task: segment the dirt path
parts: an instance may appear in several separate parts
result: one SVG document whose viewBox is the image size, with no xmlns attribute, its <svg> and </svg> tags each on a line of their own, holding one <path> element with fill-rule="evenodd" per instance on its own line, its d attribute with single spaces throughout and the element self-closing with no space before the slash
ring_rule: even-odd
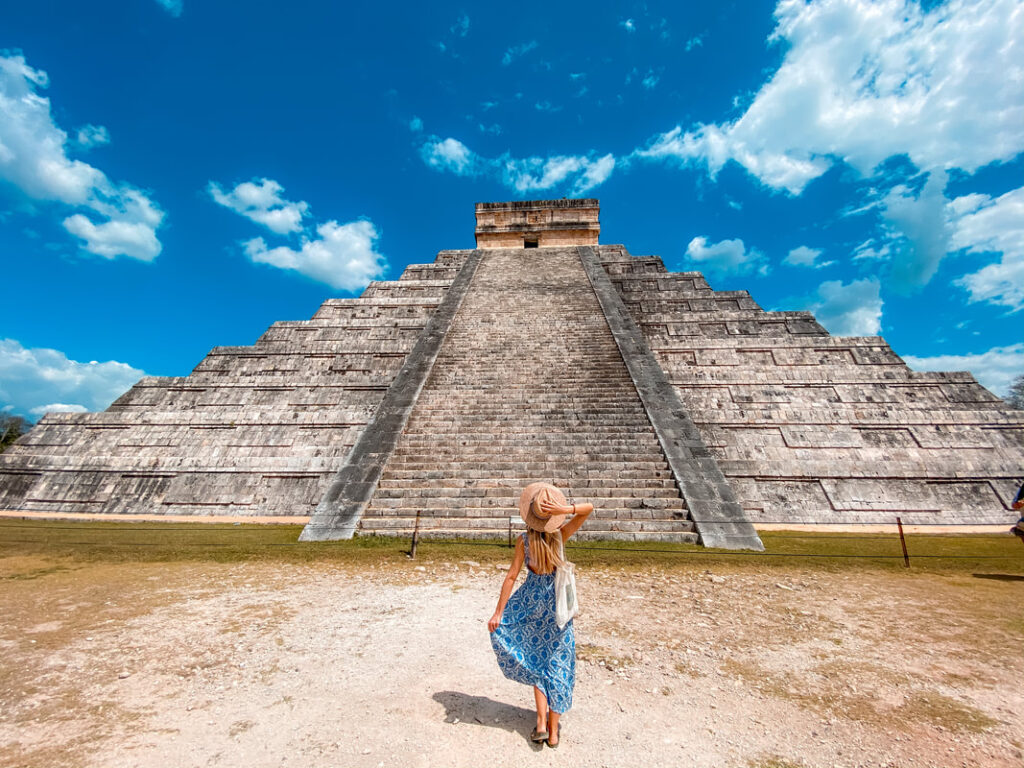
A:
<svg viewBox="0 0 1024 768">
<path fill-rule="evenodd" d="M 370 567 L 280 564 L 92 564 L 11 557 L 0 561 L 0 601 L 6 613 L 0 633 L 0 761 L 1 766 L 520 766 L 526 764 L 588 766 L 1020 766 L 1024 744 L 1023 583 L 1019 577 L 988 578 L 873 572 L 764 571 L 678 566 L 643 571 L 587 568 L 578 577 L 586 611 L 577 621 L 578 671 L 575 706 L 565 718 L 562 748 L 535 752 L 526 739 L 532 725 L 531 691 L 499 676 L 485 632 L 502 574 L 496 567 L 471 564 Z"/>
</svg>

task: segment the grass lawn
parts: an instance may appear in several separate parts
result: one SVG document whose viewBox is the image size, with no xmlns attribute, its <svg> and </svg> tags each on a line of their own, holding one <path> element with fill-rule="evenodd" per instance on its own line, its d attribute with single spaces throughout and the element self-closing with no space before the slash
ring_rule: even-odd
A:
<svg viewBox="0 0 1024 768">
<path fill-rule="evenodd" d="M 300 525 L 77 522 L 0 519 L 0 556 L 41 555 L 87 561 L 126 562 L 206 561 L 219 562 L 266 561 L 375 563 L 408 562 L 409 538 L 358 537 L 350 541 L 299 543 Z M 602 564 L 624 567 L 717 565 L 792 568 L 905 570 L 899 539 L 895 533 L 817 533 L 770 531 L 760 534 L 767 550 L 763 553 L 712 550 L 693 545 L 634 542 L 582 542 L 567 548 L 572 560 L 582 566 Z M 907 539 L 911 572 L 972 572 L 1024 574 L 1024 545 L 1010 534 L 908 534 Z M 510 554 L 506 541 L 459 541 L 424 539 L 419 542 L 417 560 L 427 563 L 472 560 L 484 563 L 508 562 Z"/>
</svg>

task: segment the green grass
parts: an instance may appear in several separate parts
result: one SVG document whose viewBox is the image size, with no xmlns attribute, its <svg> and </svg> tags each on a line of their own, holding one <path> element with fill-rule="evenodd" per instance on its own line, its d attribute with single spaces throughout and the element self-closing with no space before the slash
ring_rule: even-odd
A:
<svg viewBox="0 0 1024 768">
<path fill-rule="evenodd" d="M 222 562 L 261 561 L 378 563 L 408 562 L 409 538 L 358 537 L 350 541 L 303 543 L 297 541 L 302 526 L 294 525 L 78 522 L 0 519 L 0 557 L 42 555 L 88 561 L 127 562 L 205 561 Z M 894 534 L 803 533 L 776 531 L 762 533 L 766 553 L 734 552 L 708 549 L 694 545 L 628 542 L 582 542 L 568 547 L 569 557 L 580 566 L 607 565 L 626 567 L 650 566 L 792 568 L 905 570 L 898 537 Z M 906 536 L 912 572 L 958 572 L 1000 574 L 1013 579 L 1024 572 L 1024 547 L 1014 536 L 994 534 L 937 535 L 914 534 Z M 511 555 L 505 540 L 481 542 L 424 539 L 419 542 L 417 561 L 434 562 L 473 560 L 483 563 L 507 563 Z"/>
</svg>

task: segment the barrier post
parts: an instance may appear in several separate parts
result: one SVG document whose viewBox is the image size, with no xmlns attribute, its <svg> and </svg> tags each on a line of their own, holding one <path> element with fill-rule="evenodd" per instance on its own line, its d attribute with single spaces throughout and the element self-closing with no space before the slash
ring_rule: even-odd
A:
<svg viewBox="0 0 1024 768">
<path fill-rule="evenodd" d="M 410 559 L 415 559 L 418 543 L 418 531 L 419 527 L 421 510 L 417 510 L 417 511 L 411 543 L 410 554 L 409 552 Z"/>
<path fill-rule="evenodd" d="M 896 518 L 898 529 L 898 531 L 903 553 L 905 567 L 909 569 L 910 565 L 909 556 L 905 540 L 901 517 Z"/>
</svg>

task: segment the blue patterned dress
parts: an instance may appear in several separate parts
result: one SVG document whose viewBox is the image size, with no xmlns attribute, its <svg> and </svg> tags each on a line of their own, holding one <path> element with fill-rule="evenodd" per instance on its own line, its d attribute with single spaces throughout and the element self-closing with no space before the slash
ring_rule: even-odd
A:
<svg viewBox="0 0 1024 768">
<path fill-rule="evenodd" d="M 555 613 L 554 574 L 538 574 L 528 569 L 527 579 L 510 597 L 499 625 L 491 635 L 491 643 L 501 670 L 508 679 L 539 688 L 546 695 L 550 709 L 563 714 L 571 708 L 575 677 L 575 643 L 573 625 L 571 620 L 561 630 L 556 624 Z M 528 537 L 523 533 L 526 566 L 530 562 Z"/>
</svg>

